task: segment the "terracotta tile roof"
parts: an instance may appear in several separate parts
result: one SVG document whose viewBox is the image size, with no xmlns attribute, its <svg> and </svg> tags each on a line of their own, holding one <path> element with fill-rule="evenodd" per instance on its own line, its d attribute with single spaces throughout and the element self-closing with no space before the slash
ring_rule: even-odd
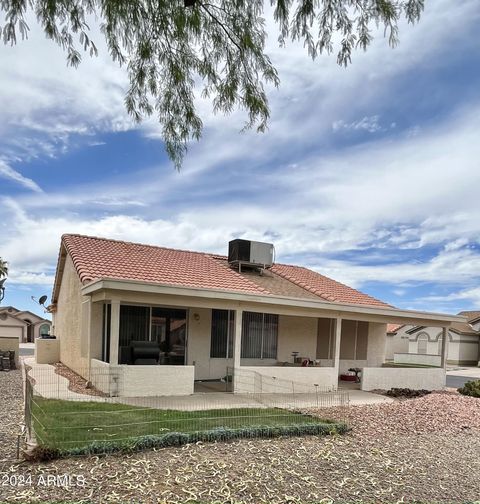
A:
<svg viewBox="0 0 480 504">
<path fill-rule="evenodd" d="M 105 278 L 141 281 L 187 287 L 219 289 L 259 294 L 266 294 L 263 289 L 213 258 L 212 256 L 204 253 L 193 252 L 107 239 L 77 235 L 63 235 L 62 241 L 71 257 L 81 282 L 85 283 L 95 280 Z"/>
<path fill-rule="evenodd" d="M 467 317 L 468 322 L 470 322 L 479 318 L 480 318 L 480 311 L 462 311 L 458 313 L 458 315 L 462 315 L 466 317 Z"/>
<path fill-rule="evenodd" d="M 82 283 L 108 278 L 149 282 L 175 286 L 214 289 L 264 295 L 280 295 L 310 299 L 317 298 L 333 302 L 390 307 L 390 305 L 317 273 L 302 267 L 276 264 L 263 276 L 252 275 L 246 272 L 241 273 L 229 267 L 225 256 L 160 247 L 87 236 L 69 234 L 62 236 L 62 243 L 70 255 Z"/>
<path fill-rule="evenodd" d="M 275 273 L 289 280 L 297 285 L 327 301 L 345 303 L 390 307 L 392 306 L 379 300 L 318 273 L 303 267 L 280 264 L 275 264 L 271 270 Z"/>
<path fill-rule="evenodd" d="M 405 325 L 401 324 L 403 325 L 396 324 L 387 324 L 387 333 L 393 334 L 398 333 L 396 332 Z"/>
<path fill-rule="evenodd" d="M 480 311 L 462 311 L 457 314 L 462 315 L 467 318 L 468 322 L 461 322 L 454 322 L 451 326 L 451 330 L 460 334 L 479 335 L 480 333 L 479 331 L 477 331 L 470 326 L 469 322 L 474 320 L 480 317 Z"/>
</svg>

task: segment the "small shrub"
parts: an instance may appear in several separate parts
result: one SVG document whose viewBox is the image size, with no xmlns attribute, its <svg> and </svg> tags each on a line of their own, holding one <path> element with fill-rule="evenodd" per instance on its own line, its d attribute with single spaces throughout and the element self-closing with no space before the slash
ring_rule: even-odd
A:
<svg viewBox="0 0 480 504">
<path fill-rule="evenodd" d="M 60 457 L 60 452 L 58 449 L 42 445 L 36 445 L 30 450 L 24 452 L 24 458 L 29 461 L 34 462 L 44 462 L 56 459 Z"/>
<path fill-rule="evenodd" d="M 118 452 L 130 453 L 153 448 L 161 448 L 184 445 L 190 443 L 203 442 L 226 441 L 241 439 L 268 438 L 276 438 L 282 436 L 299 436 L 314 435 L 321 436 L 343 434 L 349 430 L 345 423 L 313 423 L 308 424 L 276 425 L 278 426 L 264 425 L 253 426 L 236 429 L 217 427 L 210 430 L 191 432 L 172 432 L 162 435 L 148 435 L 121 441 L 96 441 L 81 447 L 59 450 L 40 446 L 36 447 L 38 455 L 35 460 L 44 460 L 75 455 L 83 455 L 104 454 Z"/>
<path fill-rule="evenodd" d="M 478 380 L 474 380 L 466 382 L 463 387 L 461 387 L 457 389 L 459 393 L 469 396 L 473 397 L 480 398 L 480 379 Z"/>
<path fill-rule="evenodd" d="M 404 398 L 415 398 L 422 397 L 431 393 L 432 392 L 424 389 L 415 390 L 408 388 L 392 388 L 386 392 L 386 396 L 387 395 L 391 397 Z"/>
</svg>

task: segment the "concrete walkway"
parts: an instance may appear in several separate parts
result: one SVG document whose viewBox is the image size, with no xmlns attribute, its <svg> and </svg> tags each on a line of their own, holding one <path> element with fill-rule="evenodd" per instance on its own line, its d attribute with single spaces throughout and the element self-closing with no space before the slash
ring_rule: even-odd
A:
<svg viewBox="0 0 480 504">
<path fill-rule="evenodd" d="M 295 408 L 334 407 L 346 405 L 347 400 L 350 405 L 378 404 L 392 402 L 393 399 L 380 395 L 359 390 L 344 390 L 339 394 L 331 393 L 317 394 L 235 394 L 224 392 L 197 393 L 187 396 L 122 397 L 102 397 L 76 393 L 68 389 L 68 379 L 55 373 L 55 366 L 47 364 L 37 364 L 33 358 L 23 358 L 25 365 L 31 367 L 29 374 L 35 381 L 34 389 L 35 393 L 45 398 L 58 399 L 74 401 L 89 401 L 118 403 L 142 407 L 183 410 L 248 408 L 265 408 L 284 407 Z"/>
<path fill-rule="evenodd" d="M 28 375 L 35 380 L 34 389 L 35 393 L 45 398 L 54 399 L 59 399 L 77 401 L 98 401 L 105 402 L 106 398 L 77 393 L 68 389 L 69 382 L 66 378 L 55 373 L 55 366 L 48 364 L 37 364 L 34 358 L 23 358 L 23 364 L 32 368 L 28 371 Z"/>
<path fill-rule="evenodd" d="M 297 409 L 347 406 L 346 400 L 350 406 L 389 403 L 393 402 L 392 398 L 359 390 L 351 390 L 346 394 L 304 394 L 270 394 L 266 393 L 260 394 L 234 394 L 225 392 L 209 393 L 197 393 L 187 396 L 140 397 L 124 398 L 115 398 L 114 402 L 135 406 L 188 411 L 189 410 L 215 409 L 252 408 L 299 408 Z"/>
<path fill-rule="evenodd" d="M 447 375 L 450 376 L 461 376 L 470 377 L 478 379 L 480 379 L 480 367 L 476 366 L 477 367 L 457 367 L 449 369 L 447 369 Z"/>
</svg>

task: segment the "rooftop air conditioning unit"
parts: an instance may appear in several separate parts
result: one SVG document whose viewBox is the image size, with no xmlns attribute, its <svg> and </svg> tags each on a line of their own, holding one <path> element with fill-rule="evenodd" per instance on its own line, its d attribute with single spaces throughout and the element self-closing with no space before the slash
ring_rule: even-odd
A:
<svg viewBox="0 0 480 504">
<path fill-rule="evenodd" d="M 229 246 L 228 261 L 230 265 L 238 265 L 240 270 L 242 265 L 259 268 L 269 268 L 273 265 L 274 249 L 273 244 L 240 239 L 236 239 L 229 242 Z"/>
</svg>

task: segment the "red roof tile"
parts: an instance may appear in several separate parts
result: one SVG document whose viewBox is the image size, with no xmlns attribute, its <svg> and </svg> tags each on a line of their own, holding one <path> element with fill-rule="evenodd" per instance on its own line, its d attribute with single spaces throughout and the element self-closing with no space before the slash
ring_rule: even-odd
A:
<svg viewBox="0 0 480 504">
<path fill-rule="evenodd" d="M 391 333 L 391 334 L 395 333 L 401 328 L 405 325 L 401 324 L 402 325 L 397 324 L 387 324 L 387 333 Z"/>
<path fill-rule="evenodd" d="M 280 264 L 275 264 L 272 268 L 273 272 L 285 278 L 327 301 L 345 303 L 360 304 L 389 307 L 389 305 L 379 300 L 318 273 L 303 267 Z"/>
<path fill-rule="evenodd" d="M 274 295 L 265 287 L 256 283 L 254 275 L 244 275 L 229 267 L 225 257 L 214 254 L 202 253 L 79 235 L 62 235 L 62 243 L 70 255 L 82 283 L 87 283 L 95 280 L 107 278 L 148 282 L 175 286 L 214 289 L 264 295 Z M 388 307 L 389 305 L 349 287 L 303 267 L 275 264 L 270 270 L 279 281 L 288 281 L 305 290 L 305 298 L 311 299 L 313 294 L 326 301 Z M 56 278 L 56 285 L 62 279 Z"/>
<path fill-rule="evenodd" d="M 249 293 L 262 294 L 266 293 L 263 289 L 242 276 L 237 272 L 223 265 L 208 254 L 164 248 L 160 247 L 78 235 L 63 235 L 62 241 L 70 255 L 82 283 L 104 278 L 143 281 L 178 286 L 230 290 Z"/>
</svg>

